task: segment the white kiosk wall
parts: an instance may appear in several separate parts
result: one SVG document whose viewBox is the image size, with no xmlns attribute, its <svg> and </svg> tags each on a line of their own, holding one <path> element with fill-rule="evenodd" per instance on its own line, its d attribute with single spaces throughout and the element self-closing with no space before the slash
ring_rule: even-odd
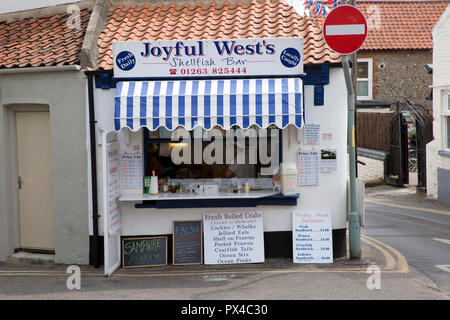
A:
<svg viewBox="0 0 450 320">
<path fill-rule="evenodd" d="M 321 133 L 330 133 L 331 140 L 321 140 L 320 145 L 313 146 L 303 145 L 303 140 L 299 139 L 298 130 L 305 130 L 291 127 L 282 131 L 283 144 L 282 149 L 282 158 L 284 162 L 297 162 L 297 151 L 302 150 L 315 150 L 320 152 L 321 148 L 337 149 L 337 170 L 332 172 L 320 173 L 319 185 L 297 187 L 299 197 L 297 207 L 271 206 L 259 206 L 264 215 L 264 231 L 292 231 L 292 210 L 326 210 L 332 212 L 333 222 L 333 229 L 346 229 L 346 207 L 347 191 L 346 187 L 347 167 L 347 103 L 346 90 L 342 68 L 330 68 L 330 79 L 329 84 L 324 86 L 324 106 L 314 106 L 313 99 L 313 86 L 304 86 L 305 104 L 305 123 L 313 123 L 320 124 Z M 135 202 L 122 202 L 121 207 L 121 235 L 149 235 L 172 234 L 172 220 L 201 220 L 205 209 L 201 208 L 171 209 L 135 209 Z M 107 131 L 114 130 L 113 116 L 114 112 L 114 100 L 115 88 L 110 89 L 95 89 L 94 95 L 96 112 L 95 116 L 99 127 L 103 127 Z M 119 134 L 120 152 L 119 158 L 125 152 L 131 152 L 133 147 L 139 145 L 142 153 L 143 129 L 129 133 L 129 146 L 124 146 L 122 131 L 128 129 L 123 129 Z M 99 176 L 98 194 L 100 207 L 102 202 L 102 192 L 101 177 Z M 236 211 L 244 208 L 217 208 L 221 211 Z M 137 192 L 135 190 L 122 190 L 121 194 Z M 103 229 L 102 221 L 99 221 L 99 234 Z M 96 172 L 102 173 L 100 161 Z M 102 213 L 104 209 L 100 208 L 98 212 Z"/>
</svg>

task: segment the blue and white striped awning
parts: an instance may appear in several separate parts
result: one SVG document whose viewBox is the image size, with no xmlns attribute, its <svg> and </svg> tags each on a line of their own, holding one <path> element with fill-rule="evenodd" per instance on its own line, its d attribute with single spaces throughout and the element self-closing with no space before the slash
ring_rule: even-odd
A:
<svg viewBox="0 0 450 320">
<path fill-rule="evenodd" d="M 217 126 L 227 130 L 236 125 L 244 129 L 255 124 L 264 129 L 272 123 L 280 128 L 284 128 L 291 123 L 299 128 L 302 126 L 303 106 L 303 91 L 302 78 L 279 78 L 277 79 L 244 79 L 165 81 L 140 81 L 118 82 L 116 87 L 114 121 L 116 130 L 127 127 L 134 131 L 144 126 L 153 131 L 162 126 L 174 131 L 179 125 L 189 130 L 198 125 L 207 130 Z"/>
</svg>

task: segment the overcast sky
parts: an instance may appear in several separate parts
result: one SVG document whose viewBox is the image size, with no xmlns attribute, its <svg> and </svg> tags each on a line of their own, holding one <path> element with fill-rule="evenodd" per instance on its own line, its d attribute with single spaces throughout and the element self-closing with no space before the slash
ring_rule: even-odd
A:
<svg viewBox="0 0 450 320">
<path fill-rule="evenodd" d="M 84 0 L 14 0 L 0 0 L 0 14 L 3 13 L 13 12 L 26 10 L 47 7 L 62 4 L 72 3 L 76 2 L 80 2 Z"/>
</svg>

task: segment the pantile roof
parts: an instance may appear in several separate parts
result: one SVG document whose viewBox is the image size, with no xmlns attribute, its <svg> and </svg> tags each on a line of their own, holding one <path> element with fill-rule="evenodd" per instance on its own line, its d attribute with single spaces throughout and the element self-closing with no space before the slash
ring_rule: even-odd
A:
<svg viewBox="0 0 450 320">
<path fill-rule="evenodd" d="M 357 6 L 365 16 L 368 22 L 368 36 L 361 50 L 379 50 L 430 49 L 433 47 L 432 38 L 432 29 L 448 5 L 450 1 L 423 1 L 415 0 L 411 1 L 399 0 L 375 0 L 369 1 L 366 0 L 362 1 L 357 1 Z"/>
<path fill-rule="evenodd" d="M 223 2 L 156 2 L 126 5 L 120 4 L 113 6 L 109 9 L 107 20 L 98 40 L 98 69 L 112 70 L 112 41 L 120 41 L 238 38 L 304 37 L 304 64 L 340 62 L 340 56 L 328 48 L 323 39 L 321 30 L 323 18 L 302 18 L 283 0 L 231 0 Z M 69 29 L 66 24 L 69 15 L 65 13 L 45 17 L 16 20 L 10 22 L 0 21 L 0 68 L 16 68 L 75 64 L 79 63 L 81 48 L 90 14 L 89 9 L 81 9 L 81 29 Z M 432 49 L 431 31 L 433 27 L 449 3 L 443 0 L 424 1 L 420 0 L 358 0 L 357 5 L 369 21 L 369 35 L 361 50 Z"/>
<path fill-rule="evenodd" d="M 322 19 L 318 18 L 310 19 L 304 19 L 295 13 L 294 9 L 283 0 L 274 1 L 266 0 L 261 1 L 251 0 L 235 2 L 228 1 L 219 4 L 213 1 L 209 3 L 198 2 L 194 4 L 187 2 L 173 2 L 169 4 L 160 3 L 132 4 L 128 6 L 121 4 L 111 7 L 109 11 L 106 25 L 100 35 L 98 42 L 99 52 L 98 65 L 99 69 L 109 70 L 113 68 L 112 42 L 117 41 L 122 41 L 211 39 L 297 37 L 304 37 L 304 64 L 340 62 L 340 55 L 329 49 L 323 39 L 321 29 Z"/>
<path fill-rule="evenodd" d="M 49 66 L 56 66 L 78 64 L 81 48 L 90 14 L 89 10 L 84 9 L 80 11 L 80 29 L 72 29 L 67 26 L 66 23 L 70 16 L 66 13 L 56 14 L 46 17 L 19 19 L 14 20 L 10 22 L 0 21 L 0 68 L 15 68 Z"/>
</svg>

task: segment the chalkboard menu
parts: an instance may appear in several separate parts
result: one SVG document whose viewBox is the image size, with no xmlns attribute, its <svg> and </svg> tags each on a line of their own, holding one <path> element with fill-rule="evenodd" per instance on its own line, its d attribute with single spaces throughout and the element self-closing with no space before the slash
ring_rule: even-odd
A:
<svg viewBox="0 0 450 320">
<path fill-rule="evenodd" d="M 202 220 L 196 221 L 173 221 L 173 265 L 203 264 L 202 228 Z"/>
<path fill-rule="evenodd" d="M 122 238 L 122 264 L 123 268 L 131 268 L 157 266 L 167 266 L 167 236 L 159 236 L 157 237 L 126 238 Z"/>
</svg>

